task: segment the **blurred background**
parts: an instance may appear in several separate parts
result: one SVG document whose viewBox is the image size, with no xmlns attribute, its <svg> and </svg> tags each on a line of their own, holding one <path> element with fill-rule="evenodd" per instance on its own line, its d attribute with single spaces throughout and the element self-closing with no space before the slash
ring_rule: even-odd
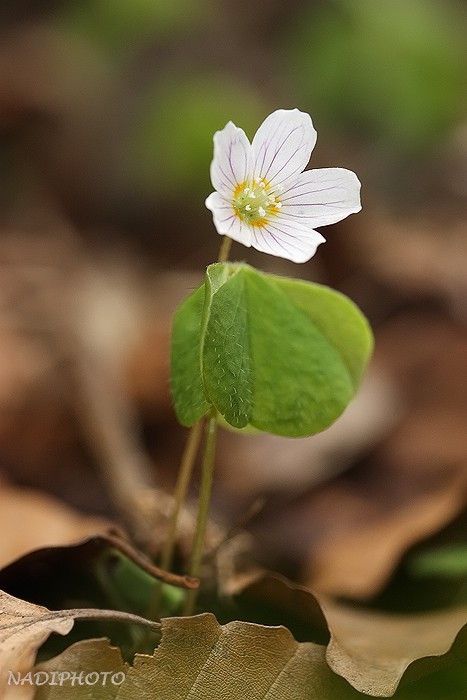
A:
<svg viewBox="0 0 467 700">
<path fill-rule="evenodd" d="M 375 357 L 359 396 L 333 428 L 312 439 L 294 440 L 221 434 L 212 514 L 227 529 L 243 521 L 258 497 L 262 505 L 246 526 L 260 562 L 326 592 L 365 600 L 377 595 L 413 548 L 432 540 L 462 543 L 466 538 L 467 448 L 467 89 L 467 4 L 462 0 L 288 0 L 196 0 L 19 0 L 0 4 L 0 526 L 8 535 L 0 547 L 1 564 L 36 546 L 71 541 L 132 509 L 131 492 L 147 485 L 172 489 L 186 432 L 177 426 L 169 398 L 169 351 L 171 315 L 182 299 L 201 282 L 205 266 L 216 259 L 220 241 L 203 201 L 212 190 L 209 179 L 213 133 L 231 119 L 251 137 L 264 118 L 275 109 L 296 107 L 311 114 L 319 136 L 311 167 L 342 166 L 356 171 L 362 183 L 363 212 L 323 231 L 328 241 L 309 264 L 298 266 L 233 245 L 232 257 L 266 270 L 330 284 L 354 298 L 372 322 L 376 337 Z"/>
</svg>

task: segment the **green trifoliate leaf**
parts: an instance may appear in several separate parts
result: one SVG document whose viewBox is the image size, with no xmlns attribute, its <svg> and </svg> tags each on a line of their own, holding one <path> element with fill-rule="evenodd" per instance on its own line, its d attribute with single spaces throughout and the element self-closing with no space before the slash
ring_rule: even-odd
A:
<svg viewBox="0 0 467 700">
<path fill-rule="evenodd" d="M 250 422 L 252 413 L 253 369 L 249 335 L 251 331 L 251 312 L 247 297 L 246 280 L 241 268 L 237 269 L 223 265 L 212 265 L 207 269 L 205 287 L 205 311 L 202 330 L 202 368 L 204 385 L 207 397 L 229 424 L 236 428 L 243 428 Z M 229 276 L 230 271 L 234 273 Z"/>
<path fill-rule="evenodd" d="M 296 437 L 311 435 L 325 429 L 341 414 L 356 392 L 372 350 L 372 335 L 366 320 L 354 304 L 343 295 L 321 285 L 264 274 L 244 264 L 214 264 L 207 269 L 205 284 L 186 300 L 176 313 L 173 332 L 172 361 L 172 386 L 177 416 L 183 425 L 192 425 L 213 406 L 228 424 L 235 428 L 252 427 L 275 434 Z"/>
<path fill-rule="evenodd" d="M 174 318 L 172 337 L 171 370 L 172 380 L 172 388 L 177 416 L 181 424 L 187 426 L 192 425 L 208 411 L 212 404 L 208 400 L 205 393 L 201 373 L 201 359 L 200 355 L 201 329 L 205 293 L 203 284 L 184 301 L 178 310 Z"/>
</svg>

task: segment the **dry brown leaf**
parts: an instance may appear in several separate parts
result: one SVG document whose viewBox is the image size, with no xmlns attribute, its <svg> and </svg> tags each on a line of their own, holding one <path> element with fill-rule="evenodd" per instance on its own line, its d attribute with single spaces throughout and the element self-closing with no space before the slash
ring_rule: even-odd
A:
<svg viewBox="0 0 467 700">
<path fill-rule="evenodd" d="M 94 693 L 102 700 L 112 700 L 116 695 L 125 678 L 128 671 L 128 665 L 123 661 L 120 649 L 111 645 L 107 639 L 91 639 L 78 642 L 72 645 L 59 655 L 35 667 L 34 672 L 43 673 L 39 677 L 44 684 L 37 688 L 35 700 L 61 700 L 71 694 L 74 700 L 89 699 L 90 693 Z M 67 673 L 77 674 L 68 678 Z M 54 674 L 64 673 L 63 677 Z"/>
<path fill-rule="evenodd" d="M 110 522 L 98 517 L 84 516 L 50 496 L 39 491 L 0 484 L 0 531 L 8 532 L 8 536 L 0 540 L 0 568 L 30 551 L 38 548 L 73 543 L 87 536 L 106 533 L 110 526 Z"/>
<path fill-rule="evenodd" d="M 74 622 L 72 617 L 50 612 L 46 609 L 20 600 L 0 591 L 0 690 L 1 696 L 4 700 L 9 697 L 18 697 L 17 687 L 7 684 L 9 672 L 25 674 L 33 667 L 37 650 L 53 631 L 65 636 L 72 629 Z M 24 686 L 24 698 L 33 697 L 33 689 Z"/>
<path fill-rule="evenodd" d="M 383 491 L 370 504 L 365 493 L 359 494 L 345 488 L 329 491 L 330 514 L 340 512 L 340 518 L 336 518 L 333 530 L 318 543 L 313 551 L 305 578 L 311 587 L 329 594 L 358 598 L 369 598 L 380 590 L 403 554 L 410 546 L 428 536 L 451 520 L 464 506 L 466 498 L 466 471 L 461 469 L 454 471 L 445 469 L 445 480 L 429 484 L 428 474 L 426 486 L 413 493 L 411 498 L 391 507 L 389 497 L 385 508 Z M 407 478 L 407 491 L 409 492 L 409 478 Z M 320 507 L 326 508 L 324 501 Z"/>
<path fill-rule="evenodd" d="M 223 591 L 225 595 L 234 597 L 236 606 L 239 611 L 239 617 L 243 620 L 268 625 L 284 625 L 291 631 L 296 639 L 300 641 L 312 641 L 326 646 L 330 636 L 327 622 L 318 599 L 314 596 L 313 592 L 278 575 L 262 571 L 252 571 L 250 575 L 241 575 L 228 581 L 228 585 Z"/>
<path fill-rule="evenodd" d="M 351 685 L 361 692 L 378 697 L 393 696 L 404 673 L 410 664 L 416 660 L 446 654 L 453 644 L 457 634 L 467 622 L 467 606 L 446 610 L 414 615 L 387 615 L 345 606 L 324 598 L 320 600 L 331 631 L 331 640 L 327 649 L 326 658 L 330 666 L 334 671 L 348 680 Z"/>
<path fill-rule="evenodd" d="M 87 640 L 74 645 L 57 657 L 37 667 L 33 671 L 93 674 L 119 674 L 118 683 L 108 682 L 99 689 L 99 696 L 108 700 L 143 700 L 157 698 L 172 700 L 182 697 L 193 697 L 211 700 L 227 697 L 231 700 L 327 700 L 356 700 L 369 695 L 373 697 L 399 696 L 398 686 L 409 666 L 408 683 L 442 668 L 454 660 L 462 664 L 463 652 L 456 654 L 449 653 L 460 630 L 465 629 L 467 607 L 420 615 L 387 615 L 345 606 L 324 598 L 321 602 L 331 633 L 330 645 L 296 641 L 290 631 L 282 626 L 268 626 L 236 621 L 221 626 L 213 615 L 208 613 L 186 618 L 164 618 L 161 623 L 162 639 L 153 656 L 137 654 L 132 668 L 125 667 L 119 651 L 104 640 Z M 4 595 L 5 621 L 0 636 L 0 661 L 3 677 L 8 670 L 29 671 L 37 648 L 53 630 L 66 635 L 73 623 L 73 618 L 105 615 L 106 611 L 50 611 Z M 67 678 L 64 682 L 72 687 L 57 687 L 45 681 L 39 691 L 38 700 L 54 700 L 65 695 L 75 700 L 89 696 L 91 684 L 77 684 Z M 304 603 L 304 591 L 289 589 L 287 605 Z M 18 670 L 17 645 L 26 656 Z M 8 686 L 2 698 L 10 699 Z M 107 613 L 118 620 L 119 613 Z"/>
<path fill-rule="evenodd" d="M 330 670 L 325 661 L 323 646 L 310 643 L 298 643 L 285 627 L 269 627 L 243 622 L 231 622 L 221 627 L 212 614 L 207 613 L 190 618 L 167 618 L 162 621 L 162 641 L 153 656 L 137 655 L 134 664 L 118 694 L 119 700 L 160 698 L 166 700 L 189 697 L 216 700 L 227 698 L 231 700 L 308 700 L 353 700 L 362 697 L 341 678 Z"/>
<path fill-rule="evenodd" d="M 158 629 L 158 624 L 135 615 L 114 611 L 82 609 L 73 609 L 58 611 L 51 611 L 46 608 L 32 604 L 14 597 L 0 590 L 0 697 L 4 700 L 10 697 L 18 697 L 17 690 L 18 686 L 8 683 L 10 671 L 21 676 L 31 670 L 34 664 L 37 651 L 47 638 L 54 632 L 64 635 L 68 634 L 72 628 L 76 619 L 84 619 L 93 620 L 104 619 L 143 625 Z M 32 697 L 26 689 L 20 699 Z M 29 688 L 25 684 L 22 688 Z"/>
<path fill-rule="evenodd" d="M 373 697 L 399 695 L 396 688 L 410 665 L 410 674 L 403 679 L 409 682 L 415 678 L 427 676 L 456 661 L 463 665 L 465 657 L 465 646 L 447 654 L 455 644 L 459 630 L 467 631 L 467 606 L 424 614 L 403 615 L 385 614 L 364 608 L 345 605 L 297 586 L 275 575 L 258 573 L 255 579 L 238 588 L 235 599 L 240 606 L 249 603 L 255 605 L 256 621 L 274 625 L 274 620 L 261 619 L 261 615 L 270 603 L 279 611 L 285 624 L 292 630 L 295 638 L 305 641 L 312 640 L 327 648 L 326 659 L 331 669 L 344 678 L 357 690 Z"/>
</svg>

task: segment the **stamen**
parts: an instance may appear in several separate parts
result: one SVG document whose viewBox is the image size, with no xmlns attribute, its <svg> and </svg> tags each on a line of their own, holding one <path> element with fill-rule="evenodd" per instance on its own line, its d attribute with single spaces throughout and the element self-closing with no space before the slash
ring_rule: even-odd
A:
<svg viewBox="0 0 467 700">
<path fill-rule="evenodd" d="M 239 184 L 234 192 L 234 199 L 233 204 L 236 214 L 248 224 L 254 226 L 261 226 L 265 224 L 269 218 L 275 216 L 282 205 L 278 200 L 279 193 L 284 188 L 275 187 L 271 190 L 270 184 L 262 178 L 257 177 L 253 180 Z"/>
</svg>

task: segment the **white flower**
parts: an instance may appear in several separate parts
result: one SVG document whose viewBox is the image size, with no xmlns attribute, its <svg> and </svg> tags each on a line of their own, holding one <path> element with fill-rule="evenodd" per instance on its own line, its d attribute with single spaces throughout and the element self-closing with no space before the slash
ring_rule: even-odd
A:
<svg viewBox="0 0 467 700">
<path fill-rule="evenodd" d="M 307 261 L 314 255 L 319 244 L 326 240 L 314 228 L 334 223 L 360 210 L 360 183 L 354 172 L 341 168 L 328 168 L 303 171 L 307 165 L 318 136 L 309 115 L 296 109 L 276 111 L 267 117 L 258 130 L 251 144 L 242 130 L 230 122 L 214 135 L 214 156 L 211 166 L 211 180 L 215 190 L 206 200 L 206 207 L 212 211 L 215 226 L 219 234 L 228 236 L 246 246 L 299 263 Z"/>
</svg>

